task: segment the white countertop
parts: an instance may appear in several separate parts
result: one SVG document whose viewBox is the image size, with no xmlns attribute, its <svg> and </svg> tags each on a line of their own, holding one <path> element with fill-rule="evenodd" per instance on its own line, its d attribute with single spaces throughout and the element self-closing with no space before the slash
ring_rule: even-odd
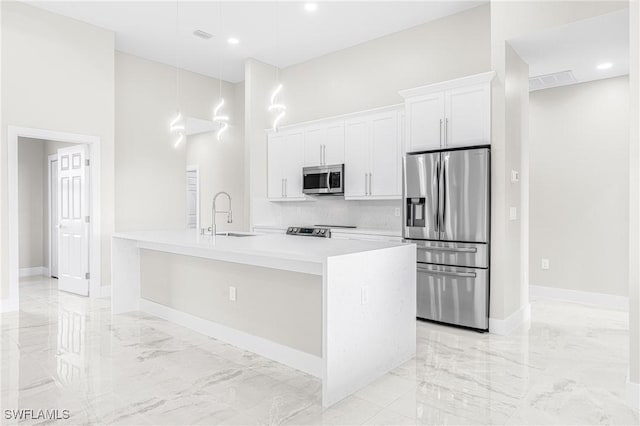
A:
<svg viewBox="0 0 640 426">
<path fill-rule="evenodd" d="M 374 235 L 385 236 L 398 237 L 402 237 L 402 230 L 386 230 L 370 228 L 349 228 L 333 227 L 329 227 L 332 233 L 355 234 Z M 281 230 L 285 231 L 289 227 L 282 225 L 255 225 L 254 228 L 261 228 L 266 229 Z"/>
<path fill-rule="evenodd" d="M 402 243 L 386 241 L 371 241 L 351 240 L 270 234 L 265 235 L 259 234 L 247 237 L 218 236 L 214 237 L 200 235 L 194 230 L 181 230 L 179 231 L 144 231 L 116 233 L 112 237 L 122 239 L 138 241 L 138 247 L 235 262 L 268 266 L 266 259 L 272 259 L 280 261 L 322 264 L 330 257 L 383 249 L 404 245 Z M 285 266 L 281 269 L 291 269 Z M 278 267 L 277 263 L 271 267 Z"/>
</svg>

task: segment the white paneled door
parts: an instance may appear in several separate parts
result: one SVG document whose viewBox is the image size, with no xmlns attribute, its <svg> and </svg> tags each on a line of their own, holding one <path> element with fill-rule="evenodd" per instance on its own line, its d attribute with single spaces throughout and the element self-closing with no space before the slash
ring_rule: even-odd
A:
<svg viewBox="0 0 640 426">
<path fill-rule="evenodd" d="M 58 215 L 59 219 L 58 232 L 58 289 L 81 295 L 87 296 L 89 292 L 89 195 L 87 156 L 87 148 L 84 144 L 58 150 Z"/>
<path fill-rule="evenodd" d="M 187 209 L 186 225 L 187 229 L 199 229 L 200 225 L 199 216 L 199 171 L 195 168 L 188 168 L 186 172 L 187 196 Z"/>
</svg>

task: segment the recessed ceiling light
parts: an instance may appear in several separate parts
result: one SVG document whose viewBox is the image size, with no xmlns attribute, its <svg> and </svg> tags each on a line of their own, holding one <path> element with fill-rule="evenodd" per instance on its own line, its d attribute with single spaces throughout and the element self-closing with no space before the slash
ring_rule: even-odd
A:
<svg viewBox="0 0 640 426">
<path fill-rule="evenodd" d="M 234 37 L 231 37 L 227 40 L 229 44 L 235 45 L 239 44 L 239 39 L 238 39 Z"/>
<path fill-rule="evenodd" d="M 604 63 L 602 63 L 597 66 L 598 71 L 599 70 L 603 70 L 611 68 L 613 65 L 612 63 L 608 62 Z"/>
<path fill-rule="evenodd" d="M 204 39 L 208 39 L 212 38 L 212 34 L 206 32 L 201 30 L 195 30 L 193 33 L 195 36 Z"/>
<path fill-rule="evenodd" d="M 309 12 L 313 12 L 317 10 L 318 6 L 317 3 L 315 3 L 309 2 L 304 5 L 305 10 Z"/>
</svg>

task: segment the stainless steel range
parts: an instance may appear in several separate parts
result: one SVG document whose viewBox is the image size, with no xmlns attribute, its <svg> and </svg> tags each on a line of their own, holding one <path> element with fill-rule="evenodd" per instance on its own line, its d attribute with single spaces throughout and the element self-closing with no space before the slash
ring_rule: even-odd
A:
<svg viewBox="0 0 640 426">
<path fill-rule="evenodd" d="M 287 235 L 306 236 L 312 237 L 329 238 L 331 237 L 331 232 L 329 228 L 311 227 L 289 227 L 286 232 Z"/>
<path fill-rule="evenodd" d="M 417 317 L 424 319 L 474 328 L 484 331 L 488 331 L 489 302 L 490 192 L 490 149 L 486 147 L 473 147 L 464 149 L 443 150 L 406 154 L 404 168 L 404 220 L 403 233 L 405 240 L 417 244 Z"/>
</svg>

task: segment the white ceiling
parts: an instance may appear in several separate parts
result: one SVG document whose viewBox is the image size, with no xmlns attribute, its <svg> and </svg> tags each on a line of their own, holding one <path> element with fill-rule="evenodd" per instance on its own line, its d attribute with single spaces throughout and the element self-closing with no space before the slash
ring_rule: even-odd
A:
<svg viewBox="0 0 640 426">
<path fill-rule="evenodd" d="M 179 46 L 178 67 L 217 78 L 220 72 L 224 80 L 236 82 L 244 80 L 244 60 L 250 57 L 281 68 L 295 64 L 474 7 L 487 1 L 398 1 L 318 2 L 317 12 L 306 12 L 303 2 L 272 1 L 242 2 L 179 1 L 179 37 L 176 37 L 176 1 L 61 1 L 27 0 L 32 5 L 114 31 L 117 50 L 171 65 L 176 65 L 176 46 Z M 191 35 L 196 28 L 214 35 L 213 39 L 203 40 Z M 240 43 L 234 47 L 225 41 L 231 36 L 239 38 Z M 276 49 L 276 4 L 278 13 L 278 45 Z"/>
<path fill-rule="evenodd" d="M 629 70 L 629 21 L 628 8 L 616 12 L 549 29 L 509 41 L 512 46 L 529 66 L 529 73 L 530 77 L 565 71 L 572 71 L 578 83 L 628 74 Z M 611 68 L 604 70 L 597 70 L 597 65 L 607 62 L 614 64 Z"/>
</svg>

